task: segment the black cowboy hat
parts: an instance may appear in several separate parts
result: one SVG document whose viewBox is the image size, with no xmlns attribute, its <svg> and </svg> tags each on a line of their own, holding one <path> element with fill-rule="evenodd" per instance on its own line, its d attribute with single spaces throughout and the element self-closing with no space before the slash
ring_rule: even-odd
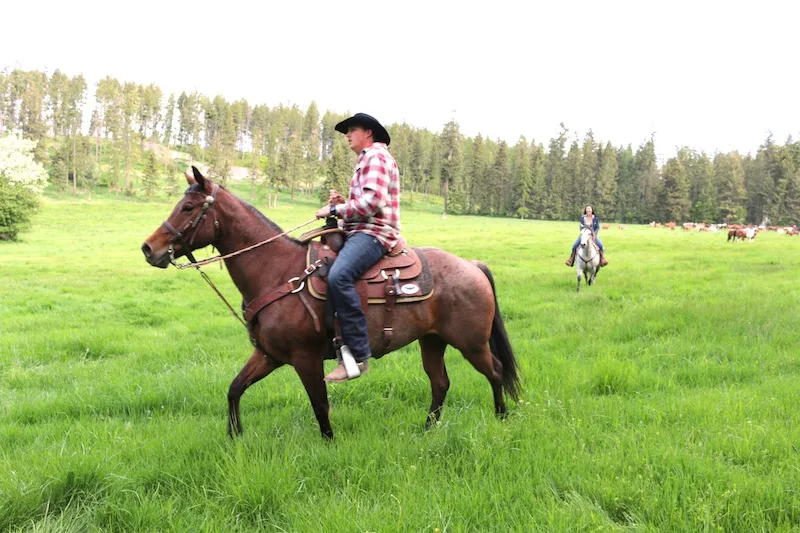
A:
<svg viewBox="0 0 800 533">
<path fill-rule="evenodd" d="M 355 115 L 340 122 L 334 127 L 336 131 L 346 134 L 349 128 L 355 126 L 359 126 L 373 131 L 373 141 L 385 143 L 388 147 L 390 143 L 390 136 L 386 129 L 373 117 L 364 113 L 356 113 Z"/>
</svg>

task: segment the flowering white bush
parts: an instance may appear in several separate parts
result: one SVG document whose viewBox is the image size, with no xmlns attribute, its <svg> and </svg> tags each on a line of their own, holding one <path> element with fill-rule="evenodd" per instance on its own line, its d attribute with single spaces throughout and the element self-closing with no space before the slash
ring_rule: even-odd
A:
<svg viewBox="0 0 800 533">
<path fill-rule="evenodd" d="M 10 135 L 0 138 L 0 241 L 11 240 L 17 240 L 19 232 L 29 226 L 33 213 L 39 205 L 37 195 L 41 193 L 47 181 L 47 175 L 43 166 L 34 160 L 32 153 L 35 146 L 34 142 Z"/>
<path fill-rule="evenodd" d="M 19 138 L 14 135 L 8 135 L 0 138 L 0 179 L 6 179 L 10 184 L 20 186 L 36 194 L 40 194 L 47 183 L 47 174 L 43 166 L 34 160 L 33 153 L 36 143 L 26 139 Z"/>
</svg>

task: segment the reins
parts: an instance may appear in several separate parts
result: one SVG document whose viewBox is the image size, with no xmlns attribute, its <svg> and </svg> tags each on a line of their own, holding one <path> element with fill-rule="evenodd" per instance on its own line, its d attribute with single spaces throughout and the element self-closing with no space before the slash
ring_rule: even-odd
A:
<svg viewBox="0 0 800 533">
<path fill-rule="evenodd" d="M 172 261 L 172 264 L 179 269 L 184 269 L 194 267 L 198 268 L 205 265 L 239 255 L 274 241 L 281 237 L 285 236 L 292 232 L 315 222 L 319 219 L 315 218 L 298 225 L 275 236 L 237 251 L 223 255 L 219 255 L 199 261 L 193 261 L 188 263 L 178 264 Z"/>
<path fill-rule="evenodd" d="M 169 249 L 170 257 L 170 263 L 179 270 L 195 267 L 201 276 L 225 304 L 237 320 L 248 330 L 247 324 L 237 313 L 233 307 L 215 285 L 209 277 L 201 268 L 202 266 L 227 259 L 247 252 L 259 247 L 270 243 L 296 230 L 318 221 L 316 217 L 270 238 L 247 247 L 228 254 L 214 256 L 197 262 L 189 248 L 192 244 L 201 224 L 207 217 L 207 212 L 214 209 L 219 185 L 214 184 L 211 195 L 205 197 L 200 213 L 189 221 L 181 230 L 176 230 L 167 220 L 161 224 L 172 236 Z M 172 245 L 180 242 L 187 250 L 185 254 L 191 262 L 180 264 L 176 263 L 173 256 L 174 252 Z M 214 211 L 214 221 L 215 241 L 218 236 L 219 230 L 219 224 Z M 184 241 L 186 234 L 191 229 L 192 233 L 188 245 Z M 304 303 L 308 309 L 308 304 Z M 306 276 L 310 275 L 309 271 Z"/>
</svg>

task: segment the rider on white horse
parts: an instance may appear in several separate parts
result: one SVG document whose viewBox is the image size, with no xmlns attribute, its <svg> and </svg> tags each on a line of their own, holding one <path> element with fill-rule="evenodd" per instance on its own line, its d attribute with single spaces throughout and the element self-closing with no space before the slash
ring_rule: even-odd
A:
<svg viewBox="0 0 800 533">
<path fill-rule="evenodd" d="M 604 268 L 608 263 L 604 256 L 604 248 L 602 243 L 597 236 L 600 229 L 600 222 L 599 217 L 595 214 L 591 205 L 587 205 L 584 210 L 584 214 L 580 217 L 580 228 L 587 227 L 591 228 L 594 234 L 594 239 L 599 248 L 600 254 L 600 266 Z M 577 248 L 580 243 L 580 235 L 574 243 L 571 250 L 571 254 L 569 258 L 565 263 L 568 267 L 573 267 Z"/>
</svg>

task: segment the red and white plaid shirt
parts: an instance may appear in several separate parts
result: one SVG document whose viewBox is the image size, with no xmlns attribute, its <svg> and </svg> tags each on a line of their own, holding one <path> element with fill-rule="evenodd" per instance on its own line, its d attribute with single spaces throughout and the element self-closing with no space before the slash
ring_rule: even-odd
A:
<svg viewBox="0 0 800 533">
<path fill-rule="evenodd" d="M 350 186 L 349 198 L 347 202 L 336 206 L 336 213 L 343 221 L 343 230 L 349 235 L 358 232 L 364 232 L 377 238 L 388 251 L 397 244 L 400 232 L 400 207 L 399 203 L 400 185 L 399 173 L 395 158 L 388 152 L 386 144 L 377 142 L 360 152 Z"/>
</svg>

